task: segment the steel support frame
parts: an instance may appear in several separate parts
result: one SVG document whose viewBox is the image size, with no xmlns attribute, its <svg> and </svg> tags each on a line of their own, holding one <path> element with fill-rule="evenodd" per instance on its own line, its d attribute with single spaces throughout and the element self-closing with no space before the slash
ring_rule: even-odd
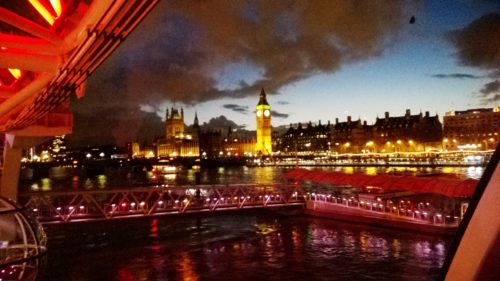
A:
<svg viewBox="0 0 500 281">
<path fill-rule="evenodd" d="M 184 213 L 191 212 L 212 212 L 224 210 L 232 210 L 252 208 L 266 208 L 279 206 L 300 205 L 304 203 L 303 191 L 296 185 L 201 185 L 199 186 L 181 186 L 157 188 L 152 187 L 129 189 L 85 191 L 49 192 L 33 192 L 20 195 L 20 202 L 35 213 L 39 220 L 43 222 L 69 222 L 91 220 L 103 220 L 147 216 Z"/>
</svg>

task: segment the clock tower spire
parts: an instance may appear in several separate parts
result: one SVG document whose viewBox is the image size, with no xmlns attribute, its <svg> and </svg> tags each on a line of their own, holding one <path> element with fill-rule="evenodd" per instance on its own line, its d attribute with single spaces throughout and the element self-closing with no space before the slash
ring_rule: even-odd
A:
<svg viewBox="0 0 500 281">
<path fill-rule="evenodd" d="M 260 94 L 259 102 L 256 107 L 256 120 L 257 124 L 256 135 L 256 153 L 264 155 L 268 155 L 272 153 L 271 130 L 271 110 L 266 98 L 266 93 L 262 87 Z"/>
</svg>

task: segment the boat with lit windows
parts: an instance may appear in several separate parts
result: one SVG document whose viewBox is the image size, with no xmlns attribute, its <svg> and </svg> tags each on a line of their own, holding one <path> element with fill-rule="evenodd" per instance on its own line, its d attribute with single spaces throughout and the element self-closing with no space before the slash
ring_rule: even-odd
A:
<svg viewBox="0 0 500 281">
<path fill-rule="evenodd" d="M 152 172 L 156 174 L 163 174 L 161 175 L 170 174 L 174 174 L 178 173 L 181 169 L 182 168 L 172 165 L 154 165 L 152 169 Z"/>
</svg>

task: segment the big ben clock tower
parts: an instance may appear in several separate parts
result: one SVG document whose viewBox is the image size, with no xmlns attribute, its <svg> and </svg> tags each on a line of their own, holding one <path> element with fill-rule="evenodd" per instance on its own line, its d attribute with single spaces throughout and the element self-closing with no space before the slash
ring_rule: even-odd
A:
<svg viewBox="0 0 500 281">
<path fill-rule="evenodd" d="M 263 88 L 261 90 L 259 102 L 256 107 L 256 120 L 257 124 L 256 135 L 256 151 L 258 154 L 267 155 L 271 154 L 272 150 L 271 133 L 271 114 L 270 107 L 266 99 L 266 94 Z"/>
</svg>

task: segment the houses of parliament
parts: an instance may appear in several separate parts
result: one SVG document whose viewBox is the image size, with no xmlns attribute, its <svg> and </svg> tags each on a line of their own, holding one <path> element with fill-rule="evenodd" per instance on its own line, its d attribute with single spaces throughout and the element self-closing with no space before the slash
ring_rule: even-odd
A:
<svg viewBox="0 0 500 281">
<path fill-rule="evenodd" d="M 193 125 L 187 131 L 184 121 L 184 112 L 182 108 L 179 110 L 173 107 L 166 110 L 165 123 L 165 137 L 158 140 L 153 148 L 140 148 L 139 144 L 134 143 L 132 147 L 132 153 L 137 157 L 156 157 L 160 158 L 173 157 L 197 157 L 206 158 L 242 156 L 264 156 L 272 154 L 271 119 L 271 109 L 266 97 L 265 89 L 261 89 L 259 97 L 259 101 L 256 107 L 256 120 L 257 128 L 255 138 L 244 138 L 233 134 L 230 127 L 226 133 L 219 130 L 202 130 L 200 126 L 197 114 L 195 114 Z"/>
</svg>

